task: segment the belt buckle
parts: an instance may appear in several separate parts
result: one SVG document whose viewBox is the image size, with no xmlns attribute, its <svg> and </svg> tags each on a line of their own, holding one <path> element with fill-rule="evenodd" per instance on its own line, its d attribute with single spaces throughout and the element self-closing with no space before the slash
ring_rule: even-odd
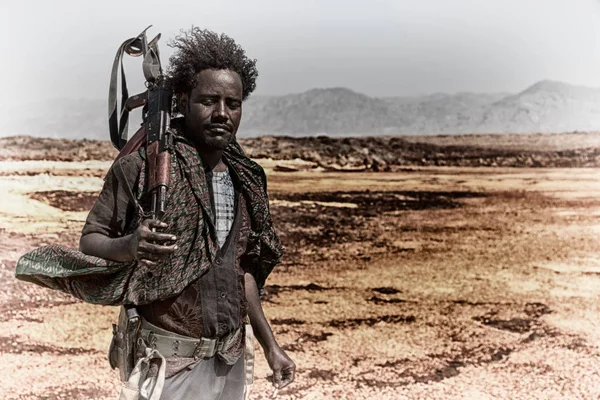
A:
<svg viewBox="0 0 600 400">
<path fill-rule="evenodd" d="M 221 352 L 225 346 L 225 340 L 219 339 L 218 338 L 215 348 L 215 353 Z"/>
<path fill-rule="evenodd" d="M 198 342 L 194 351 L 194 359 L 197 360 L 202 357 L 207 357 L 205 356 L 211 357 L 216 354 L 217 346 L 217 339 L 213 339 L 201 338 Z"/>
</svg>

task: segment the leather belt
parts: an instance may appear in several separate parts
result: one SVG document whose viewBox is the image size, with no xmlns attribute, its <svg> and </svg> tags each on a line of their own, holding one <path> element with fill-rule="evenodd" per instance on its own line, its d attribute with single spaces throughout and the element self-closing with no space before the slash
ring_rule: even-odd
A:
<svg viewBox="0 0 600 400">
<path fill-rule="evenodd" d="M 203 358 L 211 358 L 228 346 L 230 340 L 236 336 L 241 327 L 222 338 L 203 338 L 197 339 L 174 333 L 155 326 L 142 318 L 142 322 L 140 332 L 140 337 L 144 342 L 146 346 L 155 349 L 164 357 L 192 357 L 196 360 Z"/>
</svg>

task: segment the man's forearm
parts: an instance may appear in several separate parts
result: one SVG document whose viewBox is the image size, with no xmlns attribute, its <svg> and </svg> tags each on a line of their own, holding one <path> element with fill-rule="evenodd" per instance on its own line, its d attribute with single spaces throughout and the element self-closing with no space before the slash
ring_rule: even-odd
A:
<svg viewBox="0 0 600 400">
<path fill-rule="evenodd" d="M 86 254 L 109 260 L 121 262 L 125 262 L 135 260 L 131 248 L 131 235 L 115 238 L 110 238 L 99 233 L 91 233 L 81 237 L 79 245 L 80 251 Z"/>
<path fill-rule="evenodd" d="M 245 273 L 245 293 L 248 306 L 248 314 L 253 330 L 255 336 L 264 350 L 267 351 L 272 349 L 278 346 L 270 326 L 264 314 L 261 304 L 258 290 L 256 282 L 254 278 L 251 274 Z"/>
</svg>

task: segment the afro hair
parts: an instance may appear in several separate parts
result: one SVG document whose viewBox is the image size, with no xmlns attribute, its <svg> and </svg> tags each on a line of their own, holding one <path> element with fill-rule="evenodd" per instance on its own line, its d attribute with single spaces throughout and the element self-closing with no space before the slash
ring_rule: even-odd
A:
<svg viewBox="0 0 600 400">
<path fill-rule="evenodd" d="M 238 73 L 241 78 L 243 89 L 242 100 L 246 100 L 255 89 L 258 72 L 256 66 L 256 60 L 249 59 L 242 48 L 231 38 L 224 34 L 219 35 L 209 30 L 202 30 L 193 26 L 189 31 L 183 31 L 169 43 L 169 47 L 175 48 L 175 52 L 170 58 L 170 63 L 167 74 L 173 90 L 177 94 L 190 92 L 196 85 L 196 77 L 199 72 L 206 69 L 228 69 Z"/>
</svg>

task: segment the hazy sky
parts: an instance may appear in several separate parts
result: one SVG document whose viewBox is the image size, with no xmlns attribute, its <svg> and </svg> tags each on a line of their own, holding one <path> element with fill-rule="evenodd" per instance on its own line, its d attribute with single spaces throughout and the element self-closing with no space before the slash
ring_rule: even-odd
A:
<svg viewBox="0 0 600 400">
<path fill-rule="evenodd" d="M 20 104 L 31 98 L 44 100 L 56 97 L 106 98 L 108 89 L 109 74 L 115 52 L 122 41 L 137 34 L 152 23 L 150 34 L 162 33 L 161 48 L 164 64 L 171 52 L 166 42 L 181 30 L 193 25 L 229 34 L 245 48 L 249 56 L 257 59 L 260 75 L 256 94 L 283 94 L 303 91 L 311 88 L 342 86 L 373 96 L 396 96 L 459 91 L 490 92 L 518 92 L 538 80 L 549 79 L 590 86 L 600 86 L 600 0 L 372 0 L 368 1 L 306 0 L 299 1 L 271 0 L 190 1 L 72 0 L 2 1 L 0 11 L 0 46 L 3 94 L 0 105 L 10 100 Z M 129 78 L 141 77 L 141 59 L 130 59 L 126 65 Z"/>
</svg>

